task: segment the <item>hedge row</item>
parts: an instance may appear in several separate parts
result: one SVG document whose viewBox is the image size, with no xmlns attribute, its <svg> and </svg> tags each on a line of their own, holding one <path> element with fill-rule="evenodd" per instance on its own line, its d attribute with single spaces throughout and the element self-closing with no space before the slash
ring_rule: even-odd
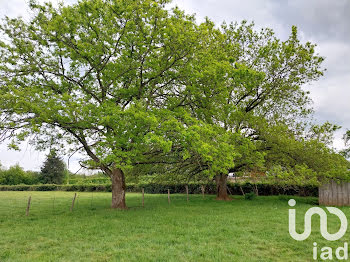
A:
<svg viewBox="0 0 350 262">
<path fill-rule="evenodd" d="M 69 179 L 69 184 L 102 184 L 110 184 L 110 179 L 106 177 L 104 178 L 92 178 L 84 177 L 86 178 L 73 179 Z"/>
<path fill-rule="evenodd" d="M 259 195 L 285 195 L 318 196 L 318 187 L 311 185 L 302 186 L 286 185 L 282 186 L 278 185 L 260 183 L 256 184 L 246 183 L 241 184 L 237 183 L 228 183 L 228 190 L 231 195 L 242 195 L 242 191 L 245 193 L 255 192 L 257 191 Z M 101 192 L 111 192 L 111 184 L 88 184 L 80 185 L 76 184 L 70 185 L 62 185 L 44 184 L 42 185 L 18 185 L 0 186 L 0 191 L 71 191 L 94 192 L 92 191 Z M 128 184 L 126 188 L 127 192 L 140 192 L 143 187 L 146 193 L 157 194 L 163 194 L 168 192 L 168 188 L 173 193 L 186 193 L 186 184 L 160 184 L 150 183 L 148 184 Z M 202 184 L 198 183 L 188 183 L 189 193 L 194 194 L 200 194 Z M 216 187 L 215 183 L 204 184 L 206 194 L 216 194 Z"/>
</svg>

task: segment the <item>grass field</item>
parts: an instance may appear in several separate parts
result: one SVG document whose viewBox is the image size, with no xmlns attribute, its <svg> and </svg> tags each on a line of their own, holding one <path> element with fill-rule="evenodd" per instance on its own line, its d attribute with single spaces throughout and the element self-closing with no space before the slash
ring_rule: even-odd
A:
<svg viewBox="0 0 350 262">
<path fill-rule="evenodd" d="M 214 200 L 214 196 L 208 196 L 204 199 L 199 195 L 190 195 L 190 201 L 186 202 L 185 195 L 171 195 L 171 205 L 168 204 L 166 195 L 145 195 L 145 208 L 141 208 L 141 194 L 127 194 L 127 203 L 130 208 L 126 211 L 116 211 L 109 208 L 111 193 L 79 193 L 74 211 L 69 211 L 73 194 L 72 192 L 0 192 L 0 261 L 261 261 L 312 261 L 313 242 L 317 242 L 319 247 L 328 246 L 335 248 L 347 242 L 349 238 L 348 232 L 340 241 L 330 242 L 323 239 L 319 232 L 319 221 L 313 218 L 313 232 L 309 239 L 299 242 L 292 239 L 288 232 L 288 209 L 287 198 L 283 199 L 276 196 L 270 197 L 259 197 L 251 201 L 246 200 L 238 196 L 231 202 L 219 202 Z M 302 229 L 304 225 L 304 212 L 311 207 L 315 199 L 311 198 L 297 198 L 297 229 Z M 337 232 L 339 225 L 338 218 L 329 215 L 329 233 Z M 29 195 L 32 195 L 32 204 L 29 217 L 25 217 L 25 209 Z M 343 212 L 350 218 L 350 208 L 342 208 Z"/>
</svg>

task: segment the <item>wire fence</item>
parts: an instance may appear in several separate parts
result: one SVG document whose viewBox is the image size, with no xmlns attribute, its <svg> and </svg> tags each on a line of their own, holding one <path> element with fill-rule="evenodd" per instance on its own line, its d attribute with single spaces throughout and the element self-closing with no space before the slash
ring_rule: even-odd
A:
<svg viewBox="0 0 350 262">
<path fill-rule="evenodd" d="M 73 213 L 77 211 L 86 211 L 110 208 L 111 200 L 111 192 L 76 192 L 54 191 L 0 191 L 0 217 L 9 217 L 14 218 L 26 216 L 32 217 L 41 216 L 48 216 L 65 213 Z M 133 208 L 144 207 L 145 203 L 150 205 L 159 204 L 159 198 L 160 194 L 147 194 L 145 198 L 144 189 L 139 193 L 128 193 L 127 201 L 129 207 Z M 188 202 L 192 199 L 205 199 L 204 190 L 201 195 L 192 195 L 189 197 L 188 189 L 185 194 L 172 194 L 170 189 L 167 193 L 163 195 L 164 201 L 161 201 L 162 204 L 171 204 L 174 200 L 184 202 Z"/>
</svg>

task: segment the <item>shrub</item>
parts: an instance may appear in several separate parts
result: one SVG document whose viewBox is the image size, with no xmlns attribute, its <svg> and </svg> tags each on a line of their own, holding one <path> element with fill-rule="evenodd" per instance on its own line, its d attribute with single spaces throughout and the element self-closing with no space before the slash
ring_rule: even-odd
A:
<svg viewBox="0 0 350 262">
<path fill-rule="evenodd" d="M 244 196 L 246 200 L 254 200 L 252 199 L 256 198 L 256 194 L 253 192 L 248 192 L 250 193 L 246 193 Z"/>
</svg>

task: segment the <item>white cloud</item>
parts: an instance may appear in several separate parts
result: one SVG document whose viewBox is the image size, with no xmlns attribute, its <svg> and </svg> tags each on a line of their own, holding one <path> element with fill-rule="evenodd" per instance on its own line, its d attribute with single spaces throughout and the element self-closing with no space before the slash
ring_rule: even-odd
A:
<svg viewBox="0 0 350 262">
<path fill-rule="evenodd" d="M 40 170 L 40 167 L 45 157 L 45 155 L 41 152 L 36 151 L 32 149 L 29 145 L 22 145 L 21 147 L 21 151 L 19 151 L 7 150 L 7 145 L 5 144 L 0 144 L 0 160 L 2 165 L 8 168 L 9 167 L 17 163 L 25 169 L 28 170 L 33 170 L 37 171 Z"/>
<path fill-rule="evenodd" d="M 228 23 L 232 22 L 246 20 L 250 22 L 254 21 L 258 28 L 265 27 L 273 28 L 279 37 L 286 38 L 290 31 L 291 27 L 283 27 L 281 23 L 277 20 L 271 14 L 278 4 L 273 1 L 247 0 L 248 1 L 232 0 L 223 0 L 219 1 L 213 0 L 176 0 L 172 3 L 177 5 L 182 9 L 186 10 L 189 13 L 196 13 L 196 16 L 201 20 L 206 16 L 218 24 L 220 24 L 224 21 Z"/>
<path fill-rule="evenodd" d="M 321 42 L 319 46 L 319 52 L 326 57 L 325 66 L 327 69 L 325 76 L 310 86 L 311 95 L 314 101 L 314 106 L 318 117 L 322 120 L 327 120 L 335 122 L 346 127 L 350 128 L 350 103 L 350 45 L 342 42 L 326 41 L 328 42 Z"/>
<path fill-rule="evenodd" d="M 0 161 L 1 165 L 7 168 L 14 165 L 18 163 L 22 167 L 26 170 L 40 171 L 42 165 L 46 158 L 48 151 L 42 152 L 37 151 L 30 145 L 25 141 L 20 147 L 21 151 L 8 150 L 7 143 L 0 144 Z M 74 173 L 79 171 L 80 167 L 79 163 L 79 159 L 84 157 L 81 155 L 75 154 L 68 160 L 69 156 L 62 157 L 70 171 Z M 90 173 L 86 170 L 80 170 L 84 173 Z"/>
</svg>

